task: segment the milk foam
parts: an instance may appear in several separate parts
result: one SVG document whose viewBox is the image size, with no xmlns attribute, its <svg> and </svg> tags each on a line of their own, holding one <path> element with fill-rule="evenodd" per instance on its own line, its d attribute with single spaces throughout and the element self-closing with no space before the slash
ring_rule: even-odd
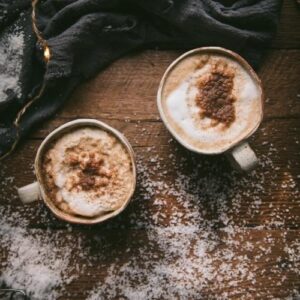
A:
<svg viewBox="0 0 300 300">
<path fill-rule="evenodd" d="M 84 192 L 82 192 L 72 193 L 63 188 L 61 191 L 61 194 L 65 202 L 66 201 L 67 202 L 69 206 L 72 211 L 79 215 L 86 216 L 94 216 L 102 214 L 104 212 L 108 212 L 114 210 L 114 206 L 113 208 L 110 203 L 110 199 L 103 199 L 106 197 L 99 197 L 95 199 L 91 200 L 88 194 Z"/>
<path fill-rule="evenodd" d="M 167 96 L 163 106 L 166 111 L 166 115 L 174 133 L 187 143 L 199 149 L 212 150 L 218 150 L 218 148 L 228 145 L 237 140 L 253 127 L 252 124 L 256 124 L 259 114 L 258 112 L 261 108 L 260 100 L 261 94 L 261 90 L 255 83 L 254 79 L 249 75 L 245 69 L 232 60 L 222 56 L 222 61 L 226 61 L 229 66 L 235 70 L 233 94 L 236 98 L 235 104 L 235 112 L 236 120 L 226 129 L 223 124 L 212 125 L 212 120 L 206 117 L 200 118 L 200 109 L 195 100 L 198 90 L 196 83 L 204 74 L 210 73 L 212 69 L 212 65 L 217 59 L 212 57 L 201 69 L 195 70 L 183 77 L 176 87 Z M 172 70 L 172 74 L 176 72 L 176 67 Z M 168 85 L 168 79 L 165 84 Z"/>
</svg>

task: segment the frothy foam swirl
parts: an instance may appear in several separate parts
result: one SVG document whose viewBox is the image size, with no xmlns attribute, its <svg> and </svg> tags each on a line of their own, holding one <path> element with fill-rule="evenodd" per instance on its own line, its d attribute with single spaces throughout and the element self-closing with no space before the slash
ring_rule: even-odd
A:
<svg viewBox="0 0 300 300">
<path fill-rule="evenodd" d="M 261 102 L 262 94 L 261 88 L 244 67 L 234 60 L 225 56 L 219 55 L 197 55 L 186 58 L 181 61 L 171 70 L 166 79 L 162 92 L 162 107 L 166 120 L 171 128 L 172 133 L 177 136 L 187 144 L 201 151 L 214 152 L 228 147 L 236 141 L 247 135 L 259 123 L 261 114 L 262 106 Z"/>
<path fill-rule="evenodd" d="M 133 185 L 133 176 L 131 160 L 128 152 L 120 141 L 110 133 L 100 129 L 91 127 L 78 129 L 64 135 L 56 141 L 44 155 L 44 179 L 47 190 L 53 200 L 54 204 L 66 213 L 88 217 L 98 216 L 115 210 L 121 207 L 128 197 Z"/>
</svg>

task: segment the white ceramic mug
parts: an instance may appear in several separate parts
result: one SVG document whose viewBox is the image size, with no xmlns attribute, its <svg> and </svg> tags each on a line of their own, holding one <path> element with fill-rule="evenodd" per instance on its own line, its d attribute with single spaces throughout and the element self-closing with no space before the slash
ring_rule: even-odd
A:
<svg viewBox="0 0 300 300">
<path fill-rule="evenodd" d="M 168 67 L 163 76 L 160 83 L 157 94 L 157 104 L 160 116 L 166 127 L 175 139 L 186 148 L 194 152 L 201 154 L 215 155 L 218 154 L 225 153 L 229 159 L 233 167 L 241 171 L 250 171 L 258 164 L 258 160 L 254 152 L 246 141 L 258 128 L 263 118 L 263 107 L 264 95 L 260 79 L 250 65 L 239 55 L 229 50 L 218 47 L 202 47 L 186 52 L 178 58 Z M 181 61 L 188 57 L 195 55 L 196 54 L 219 54 L 224 55 L 238 62 L 241 66 L 245 68 L 260 89 L 261 93 L 261 113 L 258 119 L 259 121 L 254 124 L 250 132 L 243 136 L 238 140 L 235 141 L 226 148 L 222 149 L 222 151 L 217 151 L 207 152 L 201 151 L 195 147 L 187 143 L 180 136 L 172 127 L 169 123 L 165 115 L 162 103 L 162 95 L 164 86 L 169 74 L 177 65 Z"/>
<path fill-rule="evenodd" d="M 106 124 L 100 121 L 92 119 L 78 119 L 64 124 L 53 131 L 44 139 L 37 152 L 34 165 L 37 181 L 33 183 L 18 189 L 18 193 L 21 200 L 24 204 L 30 203 L 37 200 L 43 200 L 46 205 L 52 212 L 55 215 L 60 219 L 73 223 L 80 224 L 94 224 L 102 222 L 115 216 L 124 210 L 130 201 L 134 192 L 136 184 L 136 166 L 134 152 L 130 144 L 123 134 Z M 108 213 L 104 215 L 96 216 L 92 218 L 87 218 L 68 214 L 62 211 L 57 207 L 55 205 L 45 191 L 42 180 L 42 160 L 44 152 L 52 142 L 65 133 L 74 128 L 80 127 L 84 127 L 86 126 L 91 126 L 100 128 L 114 135 L 123 145 L 129 153 L 132 165 L 133 179 L 134 181 L 128 197 L 121 207 L 114 211 Z"/>
</svg>

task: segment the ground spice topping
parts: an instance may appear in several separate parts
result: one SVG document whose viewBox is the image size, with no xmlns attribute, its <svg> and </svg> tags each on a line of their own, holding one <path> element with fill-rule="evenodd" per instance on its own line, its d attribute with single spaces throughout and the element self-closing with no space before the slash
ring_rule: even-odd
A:
<svg viewBox="0 0 300 300">
<path fill-rule="evenodd" d="M 234 103 L 237 99 L 232 95 L 234 72 L 230 70 L 226 69 L 214 69 L 208 76 L 202 77 L 197 84 L 198 90 L 199 90 L 196 99 L 196 104 L 201 108 L 200 117 L 203 118 L 207 117 L 213 120 L 213 125 L 217 125 L 222 122 L 228 128 L 235 120 L 235 110 Z"/>
<path fill-rule="evenodd" d="M 113 174 L 113 170 L 109 170 L 108 168 L 104 166 L 104 159 L 98 154 L 96 150 L 88 152 L 86 151 L 82 151 L 81 147 L 75 147 L 69 150 L 66 156 L 65 163 L 70 166 L 77 169 L 77 176 L 73 177 L 70 177 L 70 183 L 69 190 L 76 189 L 83 190 L 87 190 L 98 189 L 99 187 L 108 186 L 109 180 Z"/>
</svg>

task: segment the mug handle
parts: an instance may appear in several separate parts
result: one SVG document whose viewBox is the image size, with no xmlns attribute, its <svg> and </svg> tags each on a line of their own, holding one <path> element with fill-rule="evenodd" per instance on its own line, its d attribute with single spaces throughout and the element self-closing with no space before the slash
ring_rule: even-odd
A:
<svg viewBox="0 0 300 300">
<path fill-rule="evenodd" d="M 38 182 L 34 182 L 30 184 L 25 186 L 18 189 L 18 193 L 19 197 L 22 202 L 22 203 L 27 204 L 41 199 L 40 188 L 40 186 Z"/>
<path fill-rule="evenodd" d="M 240 171 L 244 171 L 246 172 L 250 171 L 255 168 L 258 163 L 258 159 L 256 155 L 247 142 L 242 142 L 242 143 L 236 146 L 228 152 L 228 157 L 233 167 Z"/>
</svg>

